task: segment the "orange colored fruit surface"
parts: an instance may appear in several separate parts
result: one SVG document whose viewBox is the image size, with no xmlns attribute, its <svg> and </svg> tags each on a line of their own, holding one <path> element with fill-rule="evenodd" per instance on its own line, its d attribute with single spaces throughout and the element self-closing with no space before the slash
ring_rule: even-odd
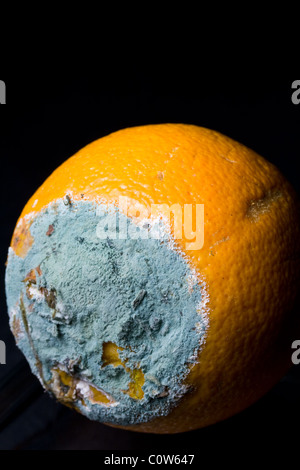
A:
<svg viewBox="0 0 300 470">
<path fill-rule="evenodd" d="M 185 380 L 190 390 L 169 414 L 147 422 L 127 427 L 137 431 L 167 433 L 181 432 L 209 425 L 233 415 L 253 403 L 277 382 L 291 364 L 291 343 L 299 334 L 299 313 L 295 308 L 300 281 L 299 210 L 297 199 L 291 186 L 276 168 L 252 150 L 217 132 L 192 125 L 164 124 L 130 128 L 116 132 L 89 144 L 56 169 L 26 204 L 20 217 L 39 211 L 50 203 L 67 195 L 75 200 L 117 201 L 119 196 L 127 196 L 130 203 L 132 216 L 139 217 L 137 211 L 152 204 L 204 204 L 204 246 L 199 250 L 186 250 L 186 239 L 178 240 L 178 244 L 192 267 L 205 280 L 208 296 L 207 306 L 209 325 L 204 343 L 196 363 Z M 30 245 L 30 230 L 23 225 L 13 233 L 12 247 L 20 257 Z"/>
</svg>

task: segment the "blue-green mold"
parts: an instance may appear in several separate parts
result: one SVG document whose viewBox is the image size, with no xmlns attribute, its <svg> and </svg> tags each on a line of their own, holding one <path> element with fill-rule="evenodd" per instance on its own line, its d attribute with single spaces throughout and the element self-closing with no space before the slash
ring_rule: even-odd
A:
<svg viewBox="0 0 300 470">
<path fill-rule="evenodd" d="M 72 401 L 78 410 L 91 419 L 114 424 L 125 425 L 146 422 L 157 416 L 167 415 L 187 390 L 183 384 L 183 380 L 196 359 L 205 335 L 207 320 L 201 309 L 203 298 L 201 283 L 197 282 L 191 287 L 191 269 L 182 255 L 168 246 L 167 240 L 137 237 L 133 240 L 120 232 L 134 223 L 128 218 L 103 206 L 100 214 L 98 204 L 87 201 L 60 200 L 52 204 L 33 217 L 30 229 L 34 242 L 24 258 L 18 257 L 10 247 L 6 272 L 6 294 L 11 327 L 16 337 L 18 345 L 26 357 L 32 369 L 47 390 L 65 402 Z M 113 343 L 119 347 L 118 354 L 124 365 L 103 364 L 103 349 L 106 343 Z M 107 221 L 116 214 L 123 224 L 117 225 L 117 237 L 108 231 L 108 237 L 100 237 L 99 224 L 105 215 Z M 144 377 L 142 388 L 143 396 L 138 399 L 130 396 L 128 391 L 134 369 L 141 371 Z M 89 400 L 88 386 L 103 392 L 109 401 L 104 404 Z M 74 378 L 73 390 L 54 373 L 59 369 Z"/>
</svg>

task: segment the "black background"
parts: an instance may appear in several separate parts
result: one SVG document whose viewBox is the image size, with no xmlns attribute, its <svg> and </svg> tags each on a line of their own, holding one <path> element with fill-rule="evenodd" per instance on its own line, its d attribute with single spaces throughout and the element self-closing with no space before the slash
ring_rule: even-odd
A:
<svg viewBox="0 0 300 470">
<path fill-rule="evenodd" d="M 94 63 L 89 61 L 72 64 L 55 64 L 55 59 L 41 63 L 37 57 L 34 63 L 29 63 L 27 55 L 13 68 L 2 68 L 0 78 L 7 83 L 7 104 L 0 107 L 1 209 L 1 293 L 0 338 L 7 343 L 7 365 L 0 365 L 0 417 L 0 449 L 53 449 L 124 450 L 133 453 L 137 449 L 180 452 L 188 448 L 197 452 L 212 446 L 216 449 L 226 448 L 229 453 L 234 446 L 244 449 L 245 456 L 266 445 L 291 453 L 297 443 L 300 414 L 300 366 L 293 366 L 288 374 L 264 397 L 245 411 L 225 421 L 204 429 L 176 435 L 143 434 L 114 429 L 89 420 L 52 400 L 43 392 L 37 380 L 31 374 L 9 331 L 4 292 L 4 265 L 11 236 L 17 219 L 26 201 L 56 167 L 82 147 L 92 141 L 118 129 L 143 124 L 173 122 L 190 123 L 214 129 L 227 135 L 250 147 L 278 166 L 300 194 L 298 163 L 300 152 L 299 128 L 300 120 L 300 105 L 293 105 L 291 84 L 298 77 L 274 73 L 250 73 L 250 68 L 210 69 L 196 60 L 192 64 L 187 60 L 169 61 L 166 53 L 166 61 L 154 67 L 146 61 L 124 57 L 115 61 Z"/>
</svg>

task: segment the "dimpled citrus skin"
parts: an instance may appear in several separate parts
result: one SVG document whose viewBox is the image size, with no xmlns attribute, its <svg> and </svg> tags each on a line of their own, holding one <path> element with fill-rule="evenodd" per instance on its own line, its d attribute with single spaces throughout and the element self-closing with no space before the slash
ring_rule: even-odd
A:
<svg viewBox="0 0 300 470">
<path fill-rule="evenodd" d="M 226 418 L 244 409 L 268 391 L 287 370 L 291 363 L 291 343 L 299 334 L 298 313 L 295 307 L 299 285 L 299 206 L 293 190 L 287 181 L 275 167 L 250 149 L 217 132 L 192 125 L 176 124 L 164 124 L 136 127 L 118 131 L 89 144 L 61 165 L 34 194 L 20 216 L 39 211 L 49 203 L 68 194 L 74 199 L 93 200 L 98 199 L 115 200 L 120 195 L 130 198 L 133 210 L 138 207 L 135 201 L 148 206 L 152 203 L 182 204 L 204 204 L 204 245 L 200 250 L 186 250 L 186 240 L 178 240 L 178 244 L 190 263 L 205 281 L 208 295 L 209 326 L 204 344 L 199 353 L 198 362 L 191 370 L 185 381 L 191 389 L 168 416 L 157 418 L 150 422 L 127 427 L 135 431 L 162 433 L 181 432 L 209 425 Z M 22 254 L 24 233 L 16 229 L 11 245 Z"/>
</svg>

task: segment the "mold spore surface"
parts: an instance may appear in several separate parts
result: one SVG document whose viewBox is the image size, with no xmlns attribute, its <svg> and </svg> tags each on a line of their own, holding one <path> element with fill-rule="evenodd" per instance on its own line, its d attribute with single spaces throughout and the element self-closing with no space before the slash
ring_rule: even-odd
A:
<svg viewBox="0 0 300 470">
<path fill-rule="evenodd" d="M 143 237 L 130 238 L 127 233 L 121 232 L 134 223 L 115 208 L 115 212 L 103 205 L 103 213 L 108 217 L 117 215 L 122 224 L 118 224 L 116 237 L 99 237 L 99 205 L 88 201 L 80 201 L 68 205 L 59 200 L 32 217 L 30 231 L 34 240 L 26 256 L 21 259 L 10 247 L 6 275 L 6 289 L 10 323 L 19 347 L 27 358 L 33 371 L 40 379 L 44 387 L 61 401 L 73 403 L 78 410 L 93 420 L 123 425 L 148 421 L 157 416 L 166 415 L 186 391 L 182 383 L 199 350 L 207 326 L 200 307 L 202 302 L 201 285 L 197 282 L 190 288 L 191 269 L 181 254 L 169 248 L 165 241 Z"/>
</svg>

